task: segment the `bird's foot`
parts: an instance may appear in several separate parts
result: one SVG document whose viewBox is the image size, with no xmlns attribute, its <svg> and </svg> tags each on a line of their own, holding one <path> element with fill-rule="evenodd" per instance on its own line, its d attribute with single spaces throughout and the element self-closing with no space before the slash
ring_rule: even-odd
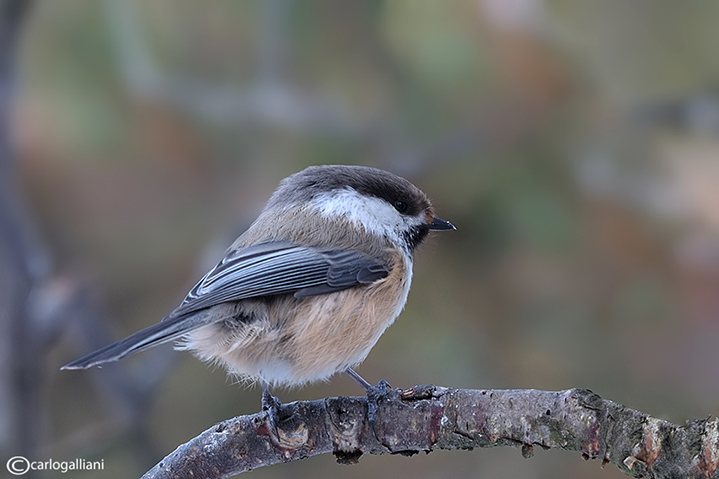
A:
<svg viewBox="0 0 719 479">
<path fill-rule="evenodd" d="M 262 393 L 262 411 L 267 413 L 269 422 L 275 437 L 279 437 L 278 432 L 278 426 L 280 419 L 279 410 L 282 405 L 281 401 L 270 393 L 268 385 L 263 382 Z"/>
<path fill-rule="evenodd" d="M 366 389 L 368 412 L 368 419 L 371 429 L 377 438 L 377 434 L 376 426 L 378 419 L 378 411 L 380 403 L 388 394 L 392 389 L 389 383 L 384 380 L 380 380 L 376 386 L 372 386 Z"/>
<path fill-rule="evenodd" d="M 262 411 L 270 411 L 274 410 L 275 411 L 282 405 L 281 401 L 277 397 L 270 394 L 269 390 L 263 390 L 262 395 Z"/>
<path fill-rule="evenodd" d="M 392 389 L 389 383 L 384 380 L 380 380 L 376 386 L 373 386 L 356 372 L 352 368 L 348 368 L 346 371 L 348 375 L 354 379 L 365 391 L 367 397 L 368 413 L 368 420 L 371 428 L 376 437 L 379 439 L 376 428 L 379 404 L 388 394 Z"/>
</svg>

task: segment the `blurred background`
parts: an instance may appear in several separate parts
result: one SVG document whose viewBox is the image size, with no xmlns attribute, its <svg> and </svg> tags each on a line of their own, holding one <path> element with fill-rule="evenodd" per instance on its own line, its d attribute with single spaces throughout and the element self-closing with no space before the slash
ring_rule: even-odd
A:
<svg viewBox="0 0 719 479">
<path fill-rule="evenodd" d="M 4 156 L 0 256 L 0 449 L 4 458 L 19 454 L 38 458 L 104 460 L 105 471 L 39 477 L 137 477 L 176 447 L 222 419 L 259 411 L 260 389 L 244 389 L 213 368 L 167 346 L 91 371 L 59 371 L 61 364 L 155 322 L 171 310 L 254 217 L 282 178 L 312 164 L 344 163 L 377 166 L 407 177 L 431 196 L 440 216 L 456 224 L 457 232 L 435 235 L 418 254 L 408 306 L 358 371 L 373 384 L 383 377 L 395 386 L 434 384 L 462 388 L 589 388 L 604 397 L 677 423 L 719 414 L 719 28 L 719 3 L 706 1 L 394 0 L 231 1 L 35 0 L 25 14 L 15 52 L 15 85 L 8 125 L 13 154 Z M 404 457 L 364 456 L 356 467 L 338 466 L 330 455 L 249 472 L 251 478 L 349 477 L 618 478 L 623 474 L 573 453 L 539 450 L 527 461 L 513 447 Z M 339 375 L 326 384 L 275 393 L 285 401 L 362 393 L 351 379 Z"/>
</svg>

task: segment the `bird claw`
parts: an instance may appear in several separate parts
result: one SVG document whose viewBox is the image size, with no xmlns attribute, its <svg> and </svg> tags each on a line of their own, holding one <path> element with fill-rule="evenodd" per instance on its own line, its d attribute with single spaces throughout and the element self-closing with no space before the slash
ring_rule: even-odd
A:
<svg viewBox="0 0 719 479">
<path fill-rule="evenodd" d="M 263 383 L 262 398 L 262 411 L 267 413 L 269 422 L 272 428 L 272 431 L 275 437 L 279 437 L 278 433 L 279 415 L 279 409 L 282 405 L 281 401 L 277 397 L 272 395 L 269 391 L 269 388 Z"/>
<path fill-rule="evenodd" d="M 347 368 L 346 373 L 356 381 L 365 391 L 367 399 L 368 411 L 368 421 L 375 437 L 379 440 L 376 428 L 377 420 L 377 414 L 380 401 L 387 396 L 392 389 L 390 384 L 384 380 L 380 380 L 376 386 L 373 386 L 351 368 Z"/>
<path fill-rule="evenodd" d="M 390 384 L 384 380 L 380 380 L 378 384 L 369 388 L 366 390 L 368 409 L 368 418 L 369 424 L 376 438 L 379 439 L 376 429 L 377 419 L 377 414 L 380 402 L 391 390 Z"/>
<path fill-rule="evenodd" d="M 282 405 L 281 401 L 277 397 L 272 395 L 267 389 L 262 392 L 262 411 L 270 411 L 274 410 L 276 412 L 278 408 Z"/>
</svg>

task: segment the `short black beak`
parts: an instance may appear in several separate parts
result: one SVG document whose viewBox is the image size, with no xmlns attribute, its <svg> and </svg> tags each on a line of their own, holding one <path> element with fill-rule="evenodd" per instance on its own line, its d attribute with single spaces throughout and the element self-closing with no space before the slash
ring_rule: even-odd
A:
<svg viewBox="0 0 719 479">
<path fill-rule="evenodd" d="M 456 227 L 448 221 L 442 219 L 435 216 L 433 220 L 430 224 L 430 230 L 435 231 L 441 231 L 456 230 Z"/>
</svg>

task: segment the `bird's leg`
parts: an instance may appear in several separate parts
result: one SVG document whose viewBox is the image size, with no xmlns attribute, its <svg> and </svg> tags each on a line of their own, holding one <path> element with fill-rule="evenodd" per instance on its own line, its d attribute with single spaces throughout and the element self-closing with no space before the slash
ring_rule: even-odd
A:
<svg viewBox="0 0 719 479">
<path fill-rule="evenodd" d="M 361 386 L 365 391 L 369 395 L 371 391 L 377 395 L 381 395 L 391 389 L 391 385 L 385 380 L 380 380 L 376 386 L 373 386 L 355 371 L 351 368 L 347 368 L 345 372 Z"/>
<path fill-rule="evenodd" d="M 351 368 L 346 369 L 346 373 L 360 385 L 365 391 L 365 392 L 369 391 L 372 387 L 372 385 L 356 372 Z"/>
<path fill-rule="evenodd" d="M 390 384 L 384 380 L 380 380 L 376 386 L 373 386 L 356 372 L 351 368 L 347 368 L 346 373 L 356 381 L 365 391 L 367 397 L 368 411 L 368 419 L 371 427 L 376 437 L 377 437 L 377 433 L 375 427 L 377 420 L 377 412 L 380 399 L 386 395 L 391 389 Z"/>
</svg>

